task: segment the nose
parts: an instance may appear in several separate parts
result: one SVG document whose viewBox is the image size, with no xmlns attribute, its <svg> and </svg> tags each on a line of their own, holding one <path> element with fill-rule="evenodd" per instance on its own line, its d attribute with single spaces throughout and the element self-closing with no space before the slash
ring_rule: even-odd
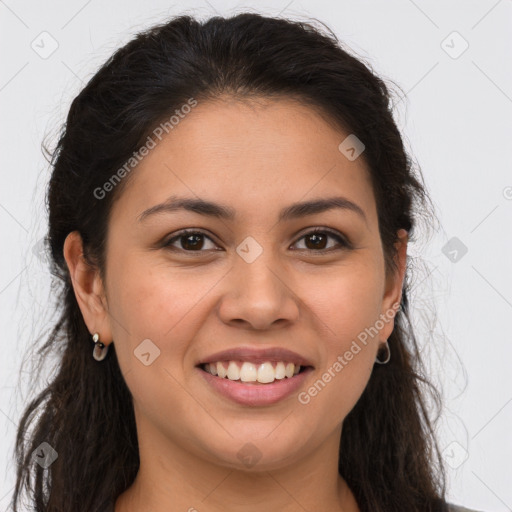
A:
<svg viewBox="0 0 512 512">
<path fill-rule="evenodd" d="M 265 330 L 285 327 L 296 322 L 299 316 L 299 301 L 293 287 L 289 273 L 264 251 L 262 255 L 250 264 L 241 258 L 237 258 L 231 271 L 226 278 L 226 287 L 219 306 L 218 313 L 223 323 L 252 330 Z"/>
</svg>

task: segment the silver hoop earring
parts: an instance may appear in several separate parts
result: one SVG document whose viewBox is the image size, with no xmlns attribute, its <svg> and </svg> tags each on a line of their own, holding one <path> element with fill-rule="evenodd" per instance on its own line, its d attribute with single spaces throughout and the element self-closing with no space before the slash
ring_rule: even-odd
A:
<svg viewBox="0 0 512 512">
<path fill-rule="evenodd" d="M 97 361 L 102 361 L 106 356 L 108 352 L 109 346 L 109 345 L 105 346 L 102 342 L 99 341 L 99 335 L 98 333 L 94 333 L 92 337 L 92 339 L 95 344 L 93 351 L 93 358 Z"/>
<path fill-rule="evenodd" d="M 376 363 L 381 364 L 387 364 L 390 360 L 391 354 L 389 344 L 387 340 L 386 340 L 384 344 L 379 348 L 375 361 Z M 382 353 L 384 353 L 383 354 L 382 358 L 378 356 Z"/>
</svg>

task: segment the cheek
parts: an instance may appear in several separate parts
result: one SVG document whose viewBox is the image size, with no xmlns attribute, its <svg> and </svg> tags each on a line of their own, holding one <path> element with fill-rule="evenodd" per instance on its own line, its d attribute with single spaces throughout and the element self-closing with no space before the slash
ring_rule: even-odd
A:
<svg viewBox="0 0 512 512">
<path fill-rule="evenodd" d="M 348 272 L 338 271 L 331 279 L 325 280 L 321 294 L 319 287 L 309 287 L 318 293 L 308 295 L 308 304 L 314 313 L 322 342 L 321 366 L 316 379 L 300 398 L 299 402 L 320 414 L 332 425 L 340 423 L 353 407 L 364 390 L 371 375 L 375 358 L 375 345 L 378 340 L 378 333 L 372 329 L 379 317 L 382 295 L 382 277 L 374 266 L 368 265 L 357 268 L 352 266 Z"/>
<path fill-rule="evenodd" d="M 146 260 L 132 256 L 115 265 L 109 275 L 109 307 L 111 313 L 113 337 L 120 367 L 139 411 L 153 423 L 168 429 L 181 424 L 174 421 L 176 415 L 185 417 L 191 406 L 190 396 L 183 388 L 183 368 L 190 342 L 203 321 L 197 318 L 201 307 L 201 302 L 218 279 L 207 275 L 200 279 L 194 273 L 168 267 L 148 265 Z M 174 435 L 181 435 L 178 428 Z"/>
<path fill-rule="evenodd" d="M 341 424 L 359 400 L 368 383 L 372 372 L 374 357 L 368 349 L 363 349 L 349 361 L 342 354 L 339 360 L 336 358 L 325 367 L 319 373 L 316 379 L 311 381 L 309 386 L 297 396 L 298 401 L 304 412 L 302 417 L 306 427 L 311 431 L 330 431 Z M 322 418 L 322 422 L 318 423 L 318 418 Z"/>
<path fill-rule="evenodd" d="M 307 279 L 307 289 L 303 290 L 308 305 L 325 328 L 321 331 L 325 334 L 330 350 L 344 350 L 346 345 L 371 326 L 375 324 L 381 310 L 383 278 L 374 265 L 368 264 L 363 264 L 339 269 L 327 276 L 319 276 L 316 284 L 312 279 Z"/>
<path fill-rule="evenodd" d="M 205 274 L 198 278 L 198 272 L 165 266 L 161 264 L 152 266 L 142 256 L 138 258 L 126 258 L 122 264 L 117 265 L 109 277 L 113 285 L 110 289 L 110 296 L 112 305 L 111 312 L 121 326 L 116 329 L 123 339 L 128 335 L 134 342 L 153 337 L 155 341 L 164 344 L 170 339 L 176 339 L 174 333 L 189 324 L 193 325 L 194 313 L 203 298 L 214 285 L 219 277 Z"/>
</svg>

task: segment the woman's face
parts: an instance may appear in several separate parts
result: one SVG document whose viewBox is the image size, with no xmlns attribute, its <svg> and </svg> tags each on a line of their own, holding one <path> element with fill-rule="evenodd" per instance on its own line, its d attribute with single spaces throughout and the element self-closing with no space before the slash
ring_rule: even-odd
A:
<svg viewBox="0 0 512 512">
<path fill-rule="evenodd" d="M 393 329 L 393 306 L 400 298 L 403 272 L 386 278 L 375 200 L 365 162 L 338 147 L 349 134 L 334 129 L 310 108 L 285 99 L 245 103 L 232 101 L 200 102 L 138 165 L 111 212 L 107 244 L 105 296 L 108 312 L 100 333 L 105 342 L 113 340 L 120 366 L 133 397 L 139 438 L 162 448 L 163 439 L 178 451 L 229 467 L 269 469 L 291 464 L 339 438 L 342 422 L 362 394 L 372 371 L 379 343 L 385 341 Z M 236 382 L 206 373 L 199 364 L 222 362 L 227 371 L 229 359 L 233 361 L 229 375 L 234 379 L 245 361 L 244 378 L 252 379 L 262 367 L 260 378 L 274 383 Z M 308 371 L 283 379 L 281 365 L 301 361 Z M 210 202 L 217 206 L 195 210 L 171 206 L 181 200 Z M 296 205 L 338 198 L 338 208 L 302 208 Z M 184 228 L 197 234 L 178 237 Z M 230 349 L 233 354 L 215 355 Z"/>
</svg>

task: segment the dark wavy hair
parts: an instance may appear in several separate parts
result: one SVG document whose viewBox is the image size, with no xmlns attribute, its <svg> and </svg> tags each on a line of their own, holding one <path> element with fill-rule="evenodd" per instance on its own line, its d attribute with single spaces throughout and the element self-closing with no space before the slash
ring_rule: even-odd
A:
<svg viewBox="0 0 512 512">
<path fill-rule="evenodd" d="M 101 200 L 94 193 L 139 149 L 158 124 L 193 96 L 198 102 L 219 99 L 292 98 L 310 106 L 345 133 L 353 133 L 366 144 L 363 157 L 371 175 L 387 272 L 396 269 L 394 255 L 398 229 L 405 228 L 411 237 L 423 211 L 433 211 L 421 174 L 407 153 L 393 116 L 390 88 L 362 60 L 349 53 L 332 32 L 308 23 L 244 13 L 230 18 L 216 17 L 200 22 L 190 16 L 180 16 L 137 34 L 128 44 L 114 52 L 73 101 L 56 146 L 49 158 L 52 173 L 47 193 L 49 228 L 47 235 L 59 317 L 39 351 L 41 365 L 45 356 L 59 354 L 59 367 L 48 384 L 23 411 L 16 437 L 17 478 L 12 503 L 16 512 L 22 494 L 27 491 L 33 511 L 42 512 L 99 512 L 130 486 L 139 468 L 139 456 L 132 396 L 122 376 L 113 344 L 102 364 L 93 360 L 91 338 L 78 306 L 63 253 L 64 240 L 71 231 L 79 231 L 84 244 L 84 257 L 104 275 L 106 236 L 111 206 L 137 168 Z M 441 395 L 425 374 L 416 339 L 411 326 L 408 294 L 412 267 L 408 263 L 401 304 L 389 342 L 392 356 L 388 365 L 376 365 L 364 392 L 344 421 L 339 454 L 339 471 L 353 492 L 362 512 L 431 512 L 445 510 L 445 474 L 433 424 L 427 404 L 427 393 L 440 411 Z M 47 469 L 33 462 L 32 453 L 45 441 L 58 453 L 58 457 Z"/>
</svg>

